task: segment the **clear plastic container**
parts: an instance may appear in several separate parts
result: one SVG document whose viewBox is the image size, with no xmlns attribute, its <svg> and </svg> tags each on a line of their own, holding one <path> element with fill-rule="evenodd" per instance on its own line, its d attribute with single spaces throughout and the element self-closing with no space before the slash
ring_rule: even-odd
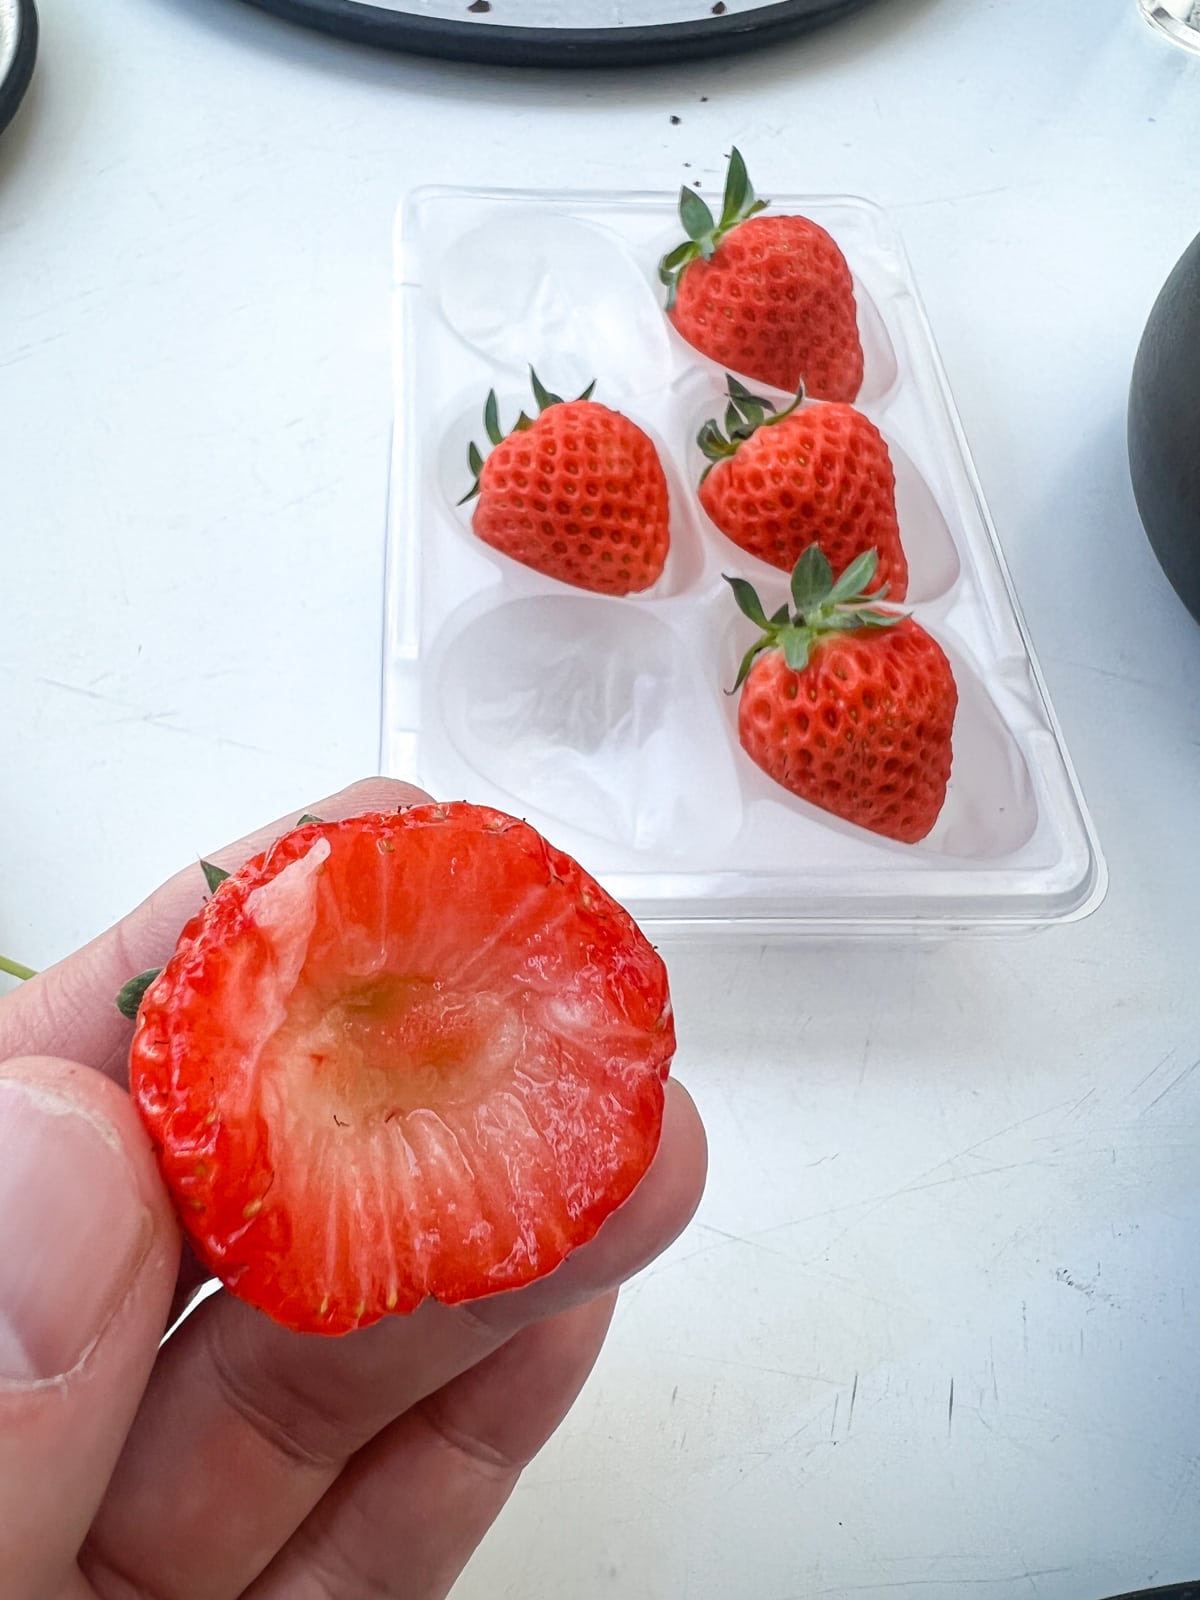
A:
<svg viewBox="0 0 1200 1600">
<path fill-rule="evenodd" d="M 787 595 L 787 576 L 743 553 L 708 522 L 694 490 L 704 463 L 694 439 L 703 420 L 724 413 L 724 372 L 681 339 L 665 318 L 656 262 L 681 237 L 673 195 L 438 189 L 415 191 L 397 219 L 396 424 L 389 512 L 381 770 L 416 780 L 438 795 L 483 800 L 523 816 L 583 863 L 659 937 L 1025 929 L 1084 916 L 1100 903 L 1107 883 L 1103 861 L 1013 593 L 903 248 L 887 214 L 859 198 L 773 195 L 771 210 L 807 214 L 836 237 L 853 270 L 867 370 L 858 403 L 886 436 L 896 470 L 899 525 L 910 565 L 909 609 L 949 653 L 960 692 L 947 802 L 933 831 L 919 846 L 897 844 L 843 822 L 778 788 L 739 748 L 731 683 L 754 628 L 736 611 L 723 572 L 751 578 L 771 612 Z M 595 399 L 632 417 L 658 445 L 671 495 L 671 555 L 657 585 L 629 598 L 596 597 L 537 574 L 485 546 L 471 532 L 467 443 L 483 445 L 482 404 L 494 386 L 506 430 L 529 400 L 529 363 L 553 392 L 577 393 L 595 379 Z"/>
</svg>

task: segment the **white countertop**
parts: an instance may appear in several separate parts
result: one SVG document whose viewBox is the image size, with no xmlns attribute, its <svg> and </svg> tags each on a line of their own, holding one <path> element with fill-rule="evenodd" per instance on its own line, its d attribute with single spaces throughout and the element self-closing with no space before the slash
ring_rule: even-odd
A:
<svg viewBox="0 0 1200 1600">
<path fill-rule="evenodd" d="M 1197 961 L 1200 631 L 1162 579 L 1137 522 L 1124 464 L 1124 398 L 1137 337 L 1160 284 L 1199 226 L 1200 63 L 1155 37 L 1127 0 L 886 0 L 833 30 L 766 55 L 637 76 L 490 74 L 337 46 L 229 0 L 43 0 L 41 63 L 26 106 L 0 142 L 0 707 L 8 743 L 0 801 L 0 951 L 42 966 L 106 925 L 181 861 L 375 768 L 388 432 L 390 226 L 404 190 L 429 181 L 674 188 L 688 173 L 715 187 L 730 142 L 746 151 L 760 189 L 865 193 L 898 215 L 990 504 L 1112 872 L 1109 899 L 1090 921 L 1027 939 L 918 948 L 685 951 L 671 959 L 682 1044 L 678 1064 L 711 1130 L 713 1175 L 699 1219 L 674 1252 L 627 1292 L 597 1376 L 460 1583 L 463 1600 L 809 1600 L 817 1595 L 912 1600 L 935 1594 L 1078 1600 L 1200 1574 L 1200 1002 Z"/>
</svg>

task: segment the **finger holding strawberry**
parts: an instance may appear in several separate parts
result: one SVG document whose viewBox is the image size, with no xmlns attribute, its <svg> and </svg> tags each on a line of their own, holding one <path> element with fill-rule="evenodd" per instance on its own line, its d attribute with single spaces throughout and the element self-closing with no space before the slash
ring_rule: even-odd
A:
<svg viewBox="0 0 1200 1600">
<path fill-rule="evenodd" d="M 493 447 L 486 460 L 474 442 L 468 449 L 468 465 L 475 479 L 461 503 L 477 498 L 472 518 L 473 532 L 493 549 L 551 578 L 595 593 L 619 596 L 648 590 L 662 574 L 669 549 L 669 496 L 665 475 L 653 442 L 633 421 L 591 399 L 594 385 L 570 402 L 547 390 L 531 367 L 530 378 L 539 413 L 532 418 L 522 411 L 508 436 L 501 429 L 496 392 L 489 392 L 484 413 L 485 432 Z"/>
<path fill-rule="evenodd" d="M 723 433 L 717 419 L 706 421 L 696 440 L 708 463 L 700 482 L 699 495 L 703 507 L 720 531 L 747 552 L 789 573 L 807 548 L 815 543 L 835 571 L 841 571 L 869 549 L 877 552 L 876 578 L 894 600 L 904 600 L 908 586 L 908 567 L 896 512 L 895 475 L 886 442 L 870 419 L 850 405 L 837 402 L 807 403 L 803 385 L 791 405 L 780 412 L 769 399 L 755 395 L 730 375 Z"/>
<path fill-rule="evenodd" d="M 756 196 L 739 150 L 731 151 L 720 218 L 690 187 L 681 189 L 680 217 L 687 239 L 662 258 L 658 274 L 668 290 L 667 313 L 676 330 L 690 344 L 723 367 L 793 394 L 803 380 L 813 397 L 852 403 L 862 386 L 864 364 L 852 275 L 843 253 L 828 231 L 810 219 L 793 215 L 761 215 L 769 204 Z"/>
<path fill-rule="evenodd" d="M 628 1199 L 558 1270 L 514 1292 L 487 1296 L 467 1309 L 434 1303 L 341 1339 L 293 1332 L 229 1293 L 212 1294 L 164 1341 L 172 1301 L 196 1286 L 186 1261 L 179 1278 L 179 1228 L 148 1137 L 123 1087 L 131 1027 L 111 1001 L 130 967 L 167 964 L 180 927 L 198 912 L 214 948 L 249 981 L 204 1022 L 213 1046 L 224 1015 L 232 1037 L 248 1024 L 238 1000 L 289 984 L 288 930 L 304 920 L 305 871 L 346 910 L 346 962 L 370 961 L 360 930 L 378 896 L 355 898 L 331 838 L 388 839 L 365 815 L 396 825 L 428 796 L 378 778 L 316 804 L 326 823 L 285 821 L 216 854 L 217 870 L 187 869 L 92 944 L 0 999 L 0 1176 L 10 1241 L 0 1253 L 0 1491 L 6 1595 L 116 1593 L 285 1597 L 336 1581 L 339 1594 L 384 1593 L 401 1574 L 411 1600 L 442 1600 L 530 1460 L 568 1411 L 602 1345 L 617 1286 L 663 1249 L 688 1221 L 704 1178 L 704 1134 L 686 1093 L 667 1082 L 656 1153 Z M 161 1135 L 180 1147 L 208 1118 L 248 1135 L 265 1104 L 266 1078 L 245 1055 L 203 1095 L 221 1052 L 174 1057 L 176 1110 Z M 312 1225 L 327 1238 L 359 1210 L 359 1249 L 380 1240 L 362 1126 L 341 1128 L 330 1117 L 328 1132 L 359 1152 L 357 1197 Z M 586 1088 L 561 1134 L 567 1145 L 591 1126 L 599 1163 L 649 1127 L 634 1116 L 608 1140 Z M 466 950 L 458 978 L 486 973 L 526 924 L 521 907 Z M 577 889 L 579 917 L 604 921 L 605 902 L 583 907 L 584 879 L 549 850 L 540 858 L 562 878 L 533 892 L 528 915 Z M 558 1027 L 584 1040 L 594 1017 L 586 979 L 558 990 Z M 276 1106 L 276 1149 L 314 1116 L 310 1095 Z M 428 940 L 443 956 L 472 909 L 443 897 L 440 936 Z M 570 946 L 573 912 L 564 898 L 561 922 L 540 929 L 551 964 Z M 547 1082 L 531 1053 L 529 1078 L 510 1103 L 513 1126 Z M 454 882 L 479 887 L 477 849 L 460 839 Z M 205 1005 L 178 970 L 164 982 L 180 1012 Z M 444 1165 L 428 1176 L 447 1203 L 448 1232 L 463 1194 L 438 1184 Z M 350 1032 L 382 1042 L 380 1019 L 359 1013 Z M 198 957 L 196 928 L 185 938 L 192 975 L 214 970 Z M 334 1168 L 318 1157 L 310 1172 L 315 1191 Z M 615 1041 L 614 1066 L 633 1045 L 636 1029 Z M 530 1170 L 517 1134 L 513 1180 Z M 280 960 L 269 977 L 260 961 L 271 943 Z M 500 836 L 535 848 L 522 830 Z"/>
<path fill-rule="evenodd" d="M 878 563 L 873 551 L 862 554 L 835 580 L 827 557 L 814 545 L 797 562 L 791 579 L 791 600 L 768 617 L 756 591 L 742 578 L 727 578 L 740 611 L 762 630 L 743 657 L 734 687 L 739 690 L 738 733 L 743 749 L 769 777 L 800 798 L 854 824 L 903 843 L 917 843 L 930 833 L 943 807 L 952 763 L 952 737 L 958 694 L 950 663 L 940 645 L 911 618 L 879 608 L 887 590 L 872 588 Z"/>
</svg>

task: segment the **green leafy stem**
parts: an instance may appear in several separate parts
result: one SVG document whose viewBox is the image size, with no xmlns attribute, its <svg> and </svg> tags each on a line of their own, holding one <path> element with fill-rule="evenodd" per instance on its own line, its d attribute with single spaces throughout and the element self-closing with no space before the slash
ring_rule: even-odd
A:
<svg viewBox="0 0 1200 1600">
<path fill-rule="evenodd" d="M 687 238 L 661 259 L 659 266 L 659 279 L 668 289 L 668 311 L 673 307 L 681 277 L 688 266 L 697 259 L 711 260 L 723 239 L 732 229 L 764 209 L 768 203 L 758 198 L 751 184 L 743 157 L 735 146 L 730 155 L 721 215 L 717 220 L 705 201 L 693 190 L 685 185 L 681 190 L 679 208 L 680 220 Z"/>
<path fill-rule="evenodd" d="M 886 599 L 887 585 L 871 590 L 879 562 L 875 549 L 861 553 L 836 580 L 824 554 L 815 543 L 804 551 L 793 569 L 790 586 L 793 611 L 786 602 L 769 618 L 754 587 L 743 578 L 724 575 L 743 614 L 760 628 L 761 634 L 742 658 L 733 691 L 742 685 L 759 653 L 769 648 L 781 648 L 788 668 L 797 673 L 806 669 L 814 645 L 829 634 L 892 627 L 902 620 L 901 614 L 877 610 L 878 603 Z"/>
<path fill-rule="evenodd" d="M 742 443 L 746 442 L 761 428 L 781 423 L 793 414 L 806 398 L 805 386 L 801 381 L 795 399 L 781 412 L 770 399 L 755 395 L 731 374 L 726 374 L 729 401 L 724 418 L 725 434 L 716 419 L 706 420 L 695 440 L 708 462 L 701 480 L 721 461 L 733 457 Z"/>
<path fill-rule="evenodd" d="M 491 446 L 496 447 L 503 443 L 506 437 L 500 422 L 497 396 L 494 389 L 488 392 L 484 410 L 484 429 Z M 468 447 L 468 466 L 473 478 L 471 486 L 457 503 L 462 506 L 477 496 L 481 488 L 481 477 L 486 459 L 475 442 L 471 441 Z M 535 370 L 530 366 L 531 387 L 537 404 L 539 416 L 552 406 L 565 403 L 563 397 L 548 390 L 540 380 Z M 534 420 L 522 409 L 510 433 L 522 432 L 533 428 Z M 578 397 L 578 401 L 587 401 L 592 398 L 596 385 L 594 379 Z"/>
</svg>

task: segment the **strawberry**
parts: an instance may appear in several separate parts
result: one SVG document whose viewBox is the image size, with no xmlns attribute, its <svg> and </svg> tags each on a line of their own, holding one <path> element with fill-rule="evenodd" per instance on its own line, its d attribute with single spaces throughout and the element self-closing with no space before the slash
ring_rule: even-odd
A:
<svg viewBox="0 0 1200 1600">
<path fill-rule="evenodd" d="M 851 271 L 839 247 L 825 229 L 801 215 L 759 216 L 768 203 L 755 197 L 742 156 L 735 147 L 730 157 L 721 216 L 718 222 L 705 202 L 688 186 L 680 190 L 680 219 L 689 238 L 661 259 L 658 276 L 668 287 L 668 317 L 684 339 L 722 366 L 793 394 L 803 381 L 813 397 L 849 402 L 856 398 L 864 376 Z"/>
<path fill-rule="evenodd" d="M 803 386 L 792 404 L 782 412 L 729 376 L 725 437 L 715 419 L 704 424 L 697 441 L 709 464 L 700 482 L 700 500 L 716 527 L 747 552 L 790 573 L 806 547 L 815 542 L 837 572 L 867 550 L 877 550 L 877 576 L 897 601 L 907 594 L 908 570 L 896 516 L 894 472 L 887 447 L 875 424 L 851 406 L 840 402 L 805 403 Z"/>
<path fill-rule="evenodd" d="M 494 810 L 459 802 L 299 826 L 220 884 L 142 997 L 131 1052 L 131 1088 L 197 1254 L 234 1292 L 292 1329 L 339 1334 L 433 1298 L 454 1304 L 523 1284 L 549 1272 L 591 1236 L 640 1181 L 657 1147 L 674 1036 L 665 967 L 629 916 L 577 865 L 525 824 Z"/>
<path fill-rule="evenodd" d="M 669 503 L 666 479 L 653 443 L 631 420 L 591 400 L 592 388 L 572 402 L 546 391 L 531 368 L 532 387 L 540 409 L 534 420 L 521 413 L 510 436 L 502 435 L 495 392 L 488 394 L 483 421 L 494 448 L 486 462 L 473 442 L 467 460 L 476 480 L 463 501 L 479 496 L 471 524 L 479 538 L 497 550 L 550 577 L 600 594 L 623 595 L 648 589 L 662 574 L 669 546 Z"/>
<path fill-rule="evenodd" d="M 863 553 L 834 583 L 830 564 L 815 545 L 798 560 L 791 581 L 794 616 L 785 603 L 769 620 L 754 589 L 741 578 L 728 578 L 740 610 L 763 630 L 742 661 L 734 689 L 741 688 L 737 724 L 742 747 L 770 777 L 805 800 L 855 824 L 904 843 L 916 843 L 931 831 L 944 802 L 952 759 L 952 732 L 958 696 L 950 663 L 938 643 L 912 619 L 876 609 L 886 591 L 867 592 L 877 570 L 874 552 Z"/>
</svg>

